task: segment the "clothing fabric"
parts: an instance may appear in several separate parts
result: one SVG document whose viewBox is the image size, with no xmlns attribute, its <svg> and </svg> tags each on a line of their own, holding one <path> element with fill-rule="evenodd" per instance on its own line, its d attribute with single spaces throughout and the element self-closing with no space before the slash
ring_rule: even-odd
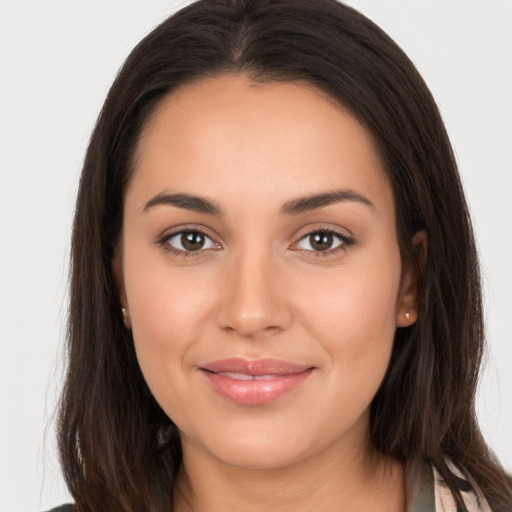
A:
<svg viewBox="0 0 512 512">
<path fill-rule="evenodd" d="M 457 506 L 450 490 L 436 469 L 432 467 L 432 470 L 425 481 L 417 482 L 414 487 L 414 494 L 407 512 L 458 512 Z M 476 485 L 468 480 L 451 462 L 448 462 L 448 466 L 459 488 L 461 496 L 466 506 L 468 512 L 492 512 L 487 502 Z"/>
<path fill-rule="evenodd" d="M 456 504 L 450 491 L 435 468 L 433 468 L 424 481 L 416 482 L 414 486 L 414 493 L 409 506 L 407 512 L 458 512 Z M 449 469 L 454 476 L 457 483 L 468 512 L 492 512 L 487 503 L 474 483 L 469 481 L 453 464 L 448 463 Z M 47 512 L 72 512 L 74 507 L 70 504 L 66 504 L 51 510 Z"/>
</svg>

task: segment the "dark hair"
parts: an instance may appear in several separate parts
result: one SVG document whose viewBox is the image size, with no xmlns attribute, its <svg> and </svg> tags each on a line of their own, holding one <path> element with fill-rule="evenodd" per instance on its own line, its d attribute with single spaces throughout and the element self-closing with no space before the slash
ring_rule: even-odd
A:
<svg viewBox="0 0 512 512">
<path fill-rule="evenodd" d="M 143 126 L 161 98 L 181 85 L 227 73 L 245 73 L 255 82 L 302 81 L 312 84 L 350 110 L 373 136 L 393 188 L 396 205 L 399 243 L 404 265 L 414 265 L 421 274 L 421 309 L 415 325 L 397 330 L 389 370 L 371 406 L 371 441 L 377 450 L 396 458 L 415 472 L 426 463 L 433 464 L 449 486 L 461 510 L 465 510 L 454 478 L 447 467 L 446 456 L 476 481 L 494 511 L 509 509 L 512 503 L 511 480 L 488 449 L 480 433 L 475 416 L 475 392 L 484 343 L 481 290 L 478 262 L 469 216 L 453 153 L 441 118 L 431 94 L 410 60 L 382 30 L 355 10 L 334 0 L 200 0 L 174 14 L 145 37 L 130 54 L 111 88 L 91 138 L 82 172 L 73 229 L 67 377 L 60 403 L 58 437 L 62 468 L 78 512 L 97 511 L 169 510 L 172 502 L 172 482 L 182 459 L 177 429 L 153 398 L 139 368 L 130 332 L 124 328 L 111 264 L 121 228 L 123 197 L 132 169 L 134 150 Z M 412 251 L 411 237 L 421 229 L 428 233 L 428 252 L 424 259 Z"/>
</svg>

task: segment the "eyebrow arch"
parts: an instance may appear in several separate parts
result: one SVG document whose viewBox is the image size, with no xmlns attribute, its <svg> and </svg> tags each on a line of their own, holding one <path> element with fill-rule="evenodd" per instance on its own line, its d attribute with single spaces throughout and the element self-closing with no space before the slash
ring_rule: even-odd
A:
<svg viewBox="0 0 512 512">
<path fill-rule="evenodd" d="M 148 201 L 143 208 L 143 212 L 147 212 L 152 208 L 159 205 L 169 205 L 192 211 L 206 214 L 219 216 L 224 215 L 220 205 L 206 198 L 189 194 L 183 193 L 170 194 L 160 193 Z"/>
<path fill-rule="evenodd" d="M 297 215 L 306 212 L 322 208 L 339 202 L 350 201 L 361 203 L 375 210 L 375 207 L 371 201 L 363 195 L 350 189 L 340 189 L 337 190 L 315 194 L 291 200 L 283 204 L 280 213 L 282 215 Z M 144 213 L 159 205 L 169 205 L 195 212 L 218 216 L 225 214 L 219 204 L 207 198 L 184 193 L 178 193 L 172 194 L 160 193 L 148 201 L 143 208 Z"/>
<path fill-rule="evenodd" d="M 339 189 L 333 191 L 315 194 L 289 201 L 283 204 L 281 211 L 281 215 L 295 215 L 328 206 L 339 202 L 352 201 L 361 203 L 375 210 L 375 207 L 371 201 L 363 195 L 355 191 L 348 189 Z"/>
</svg>

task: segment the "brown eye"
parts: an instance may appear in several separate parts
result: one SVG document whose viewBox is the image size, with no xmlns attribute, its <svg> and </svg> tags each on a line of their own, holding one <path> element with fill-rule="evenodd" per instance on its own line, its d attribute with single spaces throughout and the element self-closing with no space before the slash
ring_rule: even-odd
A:
<svg viewBox="0 0 512 512">
<path fill-rule="evenodd" d="M 317 230 L 304 235 L 296 245 L 299 249 L 316 253 L 325 253 L 332 254 L 353 244 L 353 240 L 342 234 L 332 230 Z"/>
<path fill-rule="evenodd" d="M 324 233 L 321 232 L 310 235 L 311 245 L 315 250 L 322 251 L 330 249 L 333 243 L 333 235 L 330 233 Z"/>
<path fill-rule="evenodd" d="M 210 239 L 210 237 L 200 231 L 192 230 L 187 231 L 181 231 L 166 237 L 165 244 L 169 246 L 173 249 L 179 252 L 196 252 L 202 249 L 210 249 L 214 248 L 218 245 Z"/>
<path fill-rule="evenodd" d="M 181 234 L 180 240 L 182 245 L 184 249 L 192 251 L 196 250 L 201 249 L 204 244 L 205 240 L 204 234 L 197 232 L 186 232 Z"/>
</svg>

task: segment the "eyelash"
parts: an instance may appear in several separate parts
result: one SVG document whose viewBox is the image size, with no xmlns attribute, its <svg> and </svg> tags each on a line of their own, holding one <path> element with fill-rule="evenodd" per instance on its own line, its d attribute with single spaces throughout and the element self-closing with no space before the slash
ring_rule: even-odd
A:
<svg viewBox="0 0 512 512">
<path fill-rule="evenodd" d="M 331 250 L 321 251 L 302 250 L 314 254 L 314 257 L 327 257 L 336 254 L 340 251 L 352 246 L 356 243 L 354 239 L 334 229 L 325 227 L 320 227 L 306 233 L 300 237 L 299 242 L 314 234 L 323 234 L 332 235 L 340 239 L 341 243 L 335 248 Z M 178 257 L 194 257 L 199 255 L 203 250 L 200 249 L 196 251 L 185 251 L 175 248 L 168 244 L 169 240 L 174 237 L 186 233 L 199 233 L 211 239 L 207 233 L 199 228 L 194 228 L 188 229 L 184 229 L 165 235 L 156 242 L 158 246 L 162 247 L 166 251 Z"/>
<path fill-rule="evenodd" d="M 174 232 L 165 235 L 157 241 L 157 245 L 161 246 L 164 250 L 176 256 L 183 257 L 193 257 L 199 255 L 199 253 L 203 252 L 202 250 L 192 251 L 185 251 L 178 249 L 176 249 L 168 244 L 169 240 L 177 235 L 188 233 L 199 233 L 209 238 L 211 238 L 206 232 L 198 228 L 194 228 L 186 229 L 187 228 Z"/>
</svg>

